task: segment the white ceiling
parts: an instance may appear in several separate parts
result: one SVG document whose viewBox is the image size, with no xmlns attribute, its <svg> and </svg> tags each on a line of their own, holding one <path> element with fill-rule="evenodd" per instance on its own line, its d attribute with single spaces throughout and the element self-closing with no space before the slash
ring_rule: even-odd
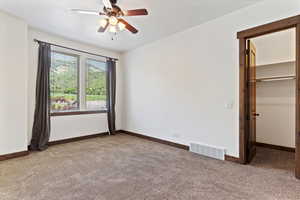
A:
<svg viewBox="0 0 300 200">
<path fill-rule="evenodd" d="M 76 8 L 85 9 L 102 10 L 102 0 L 0 0 L 0 9 L 26 20 L 30 26 L 37 28 L 41 30 L 75 40 L 114 50 L 119 51 L 123 51 L 130 50 L 156 40 L 216 18 L 231 12 L 258 2 L 262 0 L 118 0 L 118 5 L 123 9 L 148 8 L 149 16 L 129 17 L 125 17 L 126 20 L 137 28 L 140 32 L 134 35 L 126 31 L 119 33 L 116 40 L 112 41 L 109 33 L 100 34 L 97 31 L 101 17 L 72 13 L 69 9 Z"/>
</svg>

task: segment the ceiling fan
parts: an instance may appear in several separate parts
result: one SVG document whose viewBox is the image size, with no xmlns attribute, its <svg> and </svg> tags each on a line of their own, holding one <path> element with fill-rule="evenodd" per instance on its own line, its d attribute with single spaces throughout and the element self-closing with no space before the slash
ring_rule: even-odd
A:
<svg viewBox="0 0 300 200">
<path fill-rule="evenodd" d="M 104 5 L 103 11 L 86 10 L 80 9 L 72 9 L 72 11 L 84 14 L 96 15 L 101 16 L 107 16 L 101 20 L 100 23 L 100 27 L 97 31 L 102 33 L 105 32 L 109 27 L 109 31 L 113 33 L 117 33 L 117 31 L 121 31 L 125 29 L 126 29 L 133 33 L 134 34 L 138 33 L 138 31 L 135 27 L 131 25 L 121 17 L 128 16 L 135 16 L 148 15 L 148 13 L 147 9 L 124 10 L 123 10 L 118 6 L 116 5 L 117 1 L 118 0 L 102 0 Z"/>
</svg>

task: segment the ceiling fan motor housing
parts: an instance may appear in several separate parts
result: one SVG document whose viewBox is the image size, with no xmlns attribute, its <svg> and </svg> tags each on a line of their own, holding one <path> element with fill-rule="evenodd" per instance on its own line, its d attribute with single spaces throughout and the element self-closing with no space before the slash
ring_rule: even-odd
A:
<svg viewBox="0 0 300 200">
<path fill-rule="evenodd" d="M 112 5 L 112 9 L 109 9 L 105 7 L 104 6 L 103 10 L 106 14 L 106 15 L 110 17 L 111 16 L 113 16 L 118 17 L 123 16 L 123 12 L 122 11 L 118 6 L 114 5 Z"/>
<path fill-rule="evenodd" d="M 116 4 L 117 2 L 117 0 L 110 0 L 111 4 Z"/>
</svg>

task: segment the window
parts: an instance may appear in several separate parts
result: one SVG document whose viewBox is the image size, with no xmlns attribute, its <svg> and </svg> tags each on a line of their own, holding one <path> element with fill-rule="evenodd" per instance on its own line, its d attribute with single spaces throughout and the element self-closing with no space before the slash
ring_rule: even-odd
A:
<svg viewBox="0 0 300 200">
<path fill-rule="evenodd" d="M 75 110 L 79 110 L 79 95 L 78 78 L 79 58 L 76 56 L 63 53 L 53 52 L 51 58 L 50 81 L 51 106 L 52 112 L 64 111 Z"/>
<path fill-rule="evenodd" d="M 86 62 L 86 70 L 87 74 L 86 79 L 86 106 L 88 110 L 101 110 L 106 109 L 106 63 L 104 62 L 91 59 L 87 59 Z"/>
<path fill-rule="evenodd" d="M 77 55 L 56 51 L 52 51 L 51 58 L 50 81 L 51 109 L 52 115 L 82 114 L 98 112 L 106 112 L 106 61 L 97 60 L 87 57 L 84 55 Z"/>
</svg>

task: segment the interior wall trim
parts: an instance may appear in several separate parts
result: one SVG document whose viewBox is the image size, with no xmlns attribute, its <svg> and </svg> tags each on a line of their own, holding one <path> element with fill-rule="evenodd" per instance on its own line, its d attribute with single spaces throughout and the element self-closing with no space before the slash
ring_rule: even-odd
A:
<svg viewBox="0 0 300 200">
<path fill-rule="evenodd" d="M 147 136 L 139 133 L 135 133 L 130 131 L 121 130 L 122 133 L 137 137 L 141 138 L 155 142 L 159 143 L 164 144 L 175 147 L 180 149 L 189 150 L 189 146 L 173 142 L 168 141 L 161 139 L 160 139 L 153 137 Z"/>
<path fill-rule="evenodd" d="M 261 147 L 272 149 L 286 151 L 291 152 L 295 152 L 295 148 L 290 147 L 286 147 L 282 146 L 269 144 L 265 143 L 256 142 L 255 145 Z"/>
<path fill-rule="evenodd" d="M 295 15 L 297 16 L 294 16 L 280 20 L 266 24 L 258 26 L 241 31 L 237 33 L 237 37 L 238 39 L 245 38 L 250 38 L 257 37 L 263 35 L 280 31 L 287 29 L 292 28 L 299 24 L 300 19 L 300 15 Z"/>
<path fill-rule="evenodd" d="M 27 150 L 25 151 L 24 151 L 13 153 L 2 155 L 0 155 L 0 161 L 2 161 L 15 158 L 21 157 L 29 155 L 29 151 Z"/>
<path fill-rule="evenodd" d="M 142 134 L 129 131 L 124 130 L 120 130 L 120 133 L 122 133 L 137 137 L 151 141 L 167 145 L 172 146 L 176 148 L 177 148 L 189 151 L 189 147 L 190 146 L 168 141 L 161 139 L 149 136 L 144 135 Z M 232 156 L 226 155 L 225 156 L 225 160 L 228 161 L 238 163 L 240 163 L 240 159 Z"/>
<path fill-rule="evenodd" d="M 244 164 L 240 162 L 240 158 L 238 157 L 234 157 L 229 155 L 225 155 L 225 160 L 228 161 L 240 164 Z"/>
<path fill-rule="evenodd" d="M 72 138 L 64 139 L 62 140 L 52 141 L 47 144 L 50 146 L 56 145 L 69 143 L 83 140 L 90 139 L 98 137 L 104 137 L 109 135 L 109 133 L 108 132 L 105 132 L 101 133 L 95 134 L 83 136 Z M 0 156 L 0 161 L 2 161 L 6 160 L 20 157 L 29 155 L 30 153 L 30 151 L 28 150 L 24 151 L 9 154 L 1 155 Z M 121 131 L 116 131 L 116 133 L 119 133 Z"/>
</svg>

